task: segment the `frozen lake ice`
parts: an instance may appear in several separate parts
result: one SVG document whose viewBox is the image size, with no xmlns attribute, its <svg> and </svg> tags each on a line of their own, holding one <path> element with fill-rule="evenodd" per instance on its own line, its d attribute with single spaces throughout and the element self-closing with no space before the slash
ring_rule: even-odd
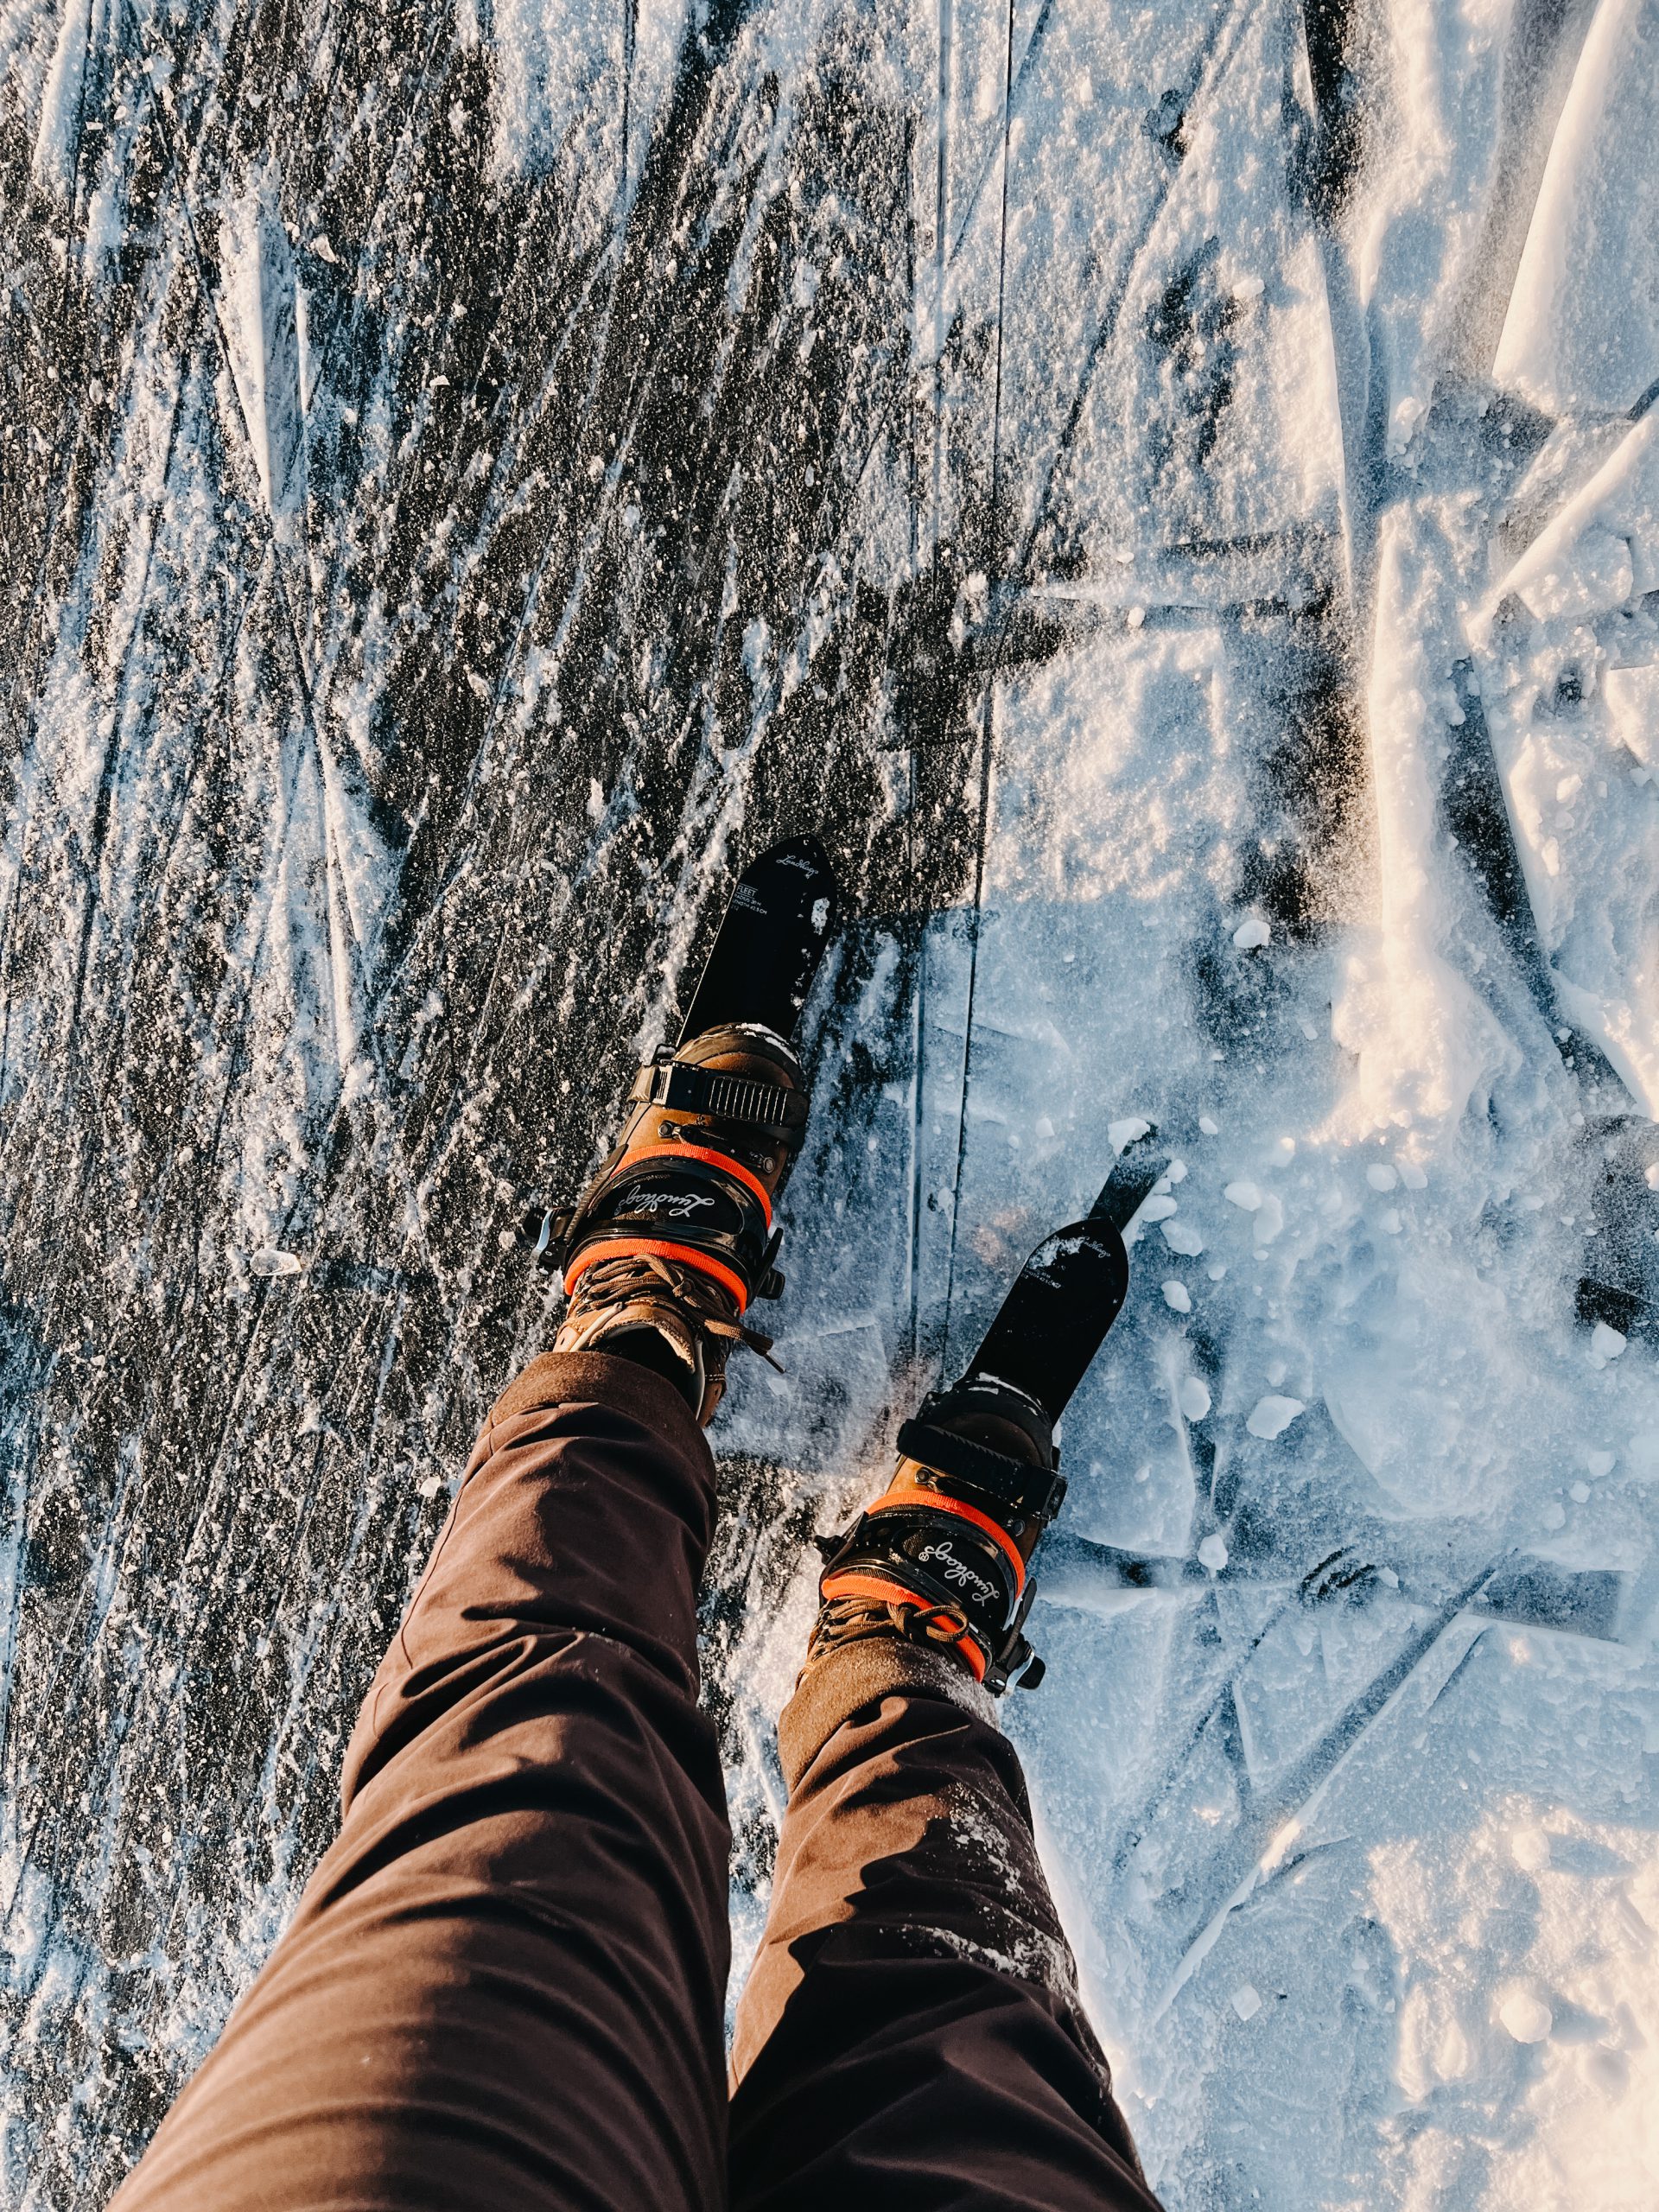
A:
<svg viewBox="0 0 1659 2212">
<path fill-rule="evenodd" d="M 857 910 L 808 1013 L 818 1107 L 789 1199 L 779 1376 L 751 1362 L 717 1430 L 728 1507 L 707 1605 L 709 1680 L 731 1770 L 740 1967 L 760 1929 L 780 1788 L 770 1733 L 811 1608 L 803 1541 L 866 1491 L 918 1393 L 966 1353 L 1027 1248 L 1085 1205 L 1146 1122 L 1171 1163 L 1137 1224 L 1132 1300 L 1065 1424 L 1069 1495 L 1032 1622 L 1049 1681 L 1007 1706 L 1096 2018 L 1154 2183 L 1171 2209 L 1649 2212 L 1659 2174 L 1659 10 L 1651 0 L 459 0 L 455 9 L 14 0 L 0 10 L 0 524 L 4 817 L 0 871 L 0 1186 L 4 1211 L 0 2012 L 9 2043 L 0 2196 L 33 2212 L 102 2202 L 254 1973 L 331 1831 L 343 1738 L 493 1392 L 547 1335 L 552 1301 L 506 1232 L 587 1171 L 636 1053 L 668 1030 L 738 864 L 777 835 L 819 830 Z"/>
</svg>

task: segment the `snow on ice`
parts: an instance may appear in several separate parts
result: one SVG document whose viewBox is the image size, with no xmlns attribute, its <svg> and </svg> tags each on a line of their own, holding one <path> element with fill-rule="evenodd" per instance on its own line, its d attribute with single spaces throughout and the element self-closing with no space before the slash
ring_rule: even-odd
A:
<svg viewBox="0 0 1659 2212">
<path fill-rule="evenodd" d="M 635 1055 L 666 1034 L 735 865 L 773 835 L 821 829 L 858 910 L 807 1016 L 819 1109 L 790 1201 L 780 1376 L 734 1373 L 706 1649 L 733 1796 L 739 1975 L 759 1934 L 781 1786 L 771 1732 L 812 1605 L 803 1538 L 867 1493 L 904 1414 L 965 1352 L 1037 1237 L 1086 1211 L 1118 1151 L 1152 1131 L 1171 1164 L 1134 1225 L 1132 1298 L 1065 1422 L 1069 1497 L 1031 1624 L 1050 1686 L 1007 1700 L 1090 2003 L 1152 2178 L 1168 2206 L 1649 2212 L 1659 2169 L 1659 14 L 1650 1 L 1289 0 L 841 0 L 476 4 L 365 27 L 328 0 L 243 12 L 35 0 L 0 11 L 6 328 L 0 1113 L 6 1220 L 0 1997 L 10 2050 L 0 2197 L 44 2212 L 103 2201 L 256 1968 L 331 1832 L 339 1753 L 486 1404 L 551 1315 L 510 1233 L 524 1205 L 567 1193 L 594 1156 Z"/>
</svg>

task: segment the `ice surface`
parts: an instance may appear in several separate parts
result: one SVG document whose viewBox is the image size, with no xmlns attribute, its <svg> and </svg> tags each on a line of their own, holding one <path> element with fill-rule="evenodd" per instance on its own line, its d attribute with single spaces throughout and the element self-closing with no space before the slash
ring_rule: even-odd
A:
<svg viewBox="0 0 1659 2212">
<path fill-rule="evenodd" d="M 670 1033 L 734 866 L 774 835 L 822 830 L 856 908 L 807 1017 L 816 1120 L 790 1193 L 777 1373 L 734 1368 L 705 1648 L 732 1790 L 739 1976 L 764 1911 L 781 1789 L 772 1732 L 813 1602 L 806 1541 L 868 1491 L 903 1416 L 969 1351 L 1027 1249 L 1090 1205 L 1116 1152 L 1154 1126 L 1172 1164 L 1135 1225 L 1131 1300 L 1064 1423 L 1069 1495 L 1032 1624 L 1051 1687 L 1007 1703 L 1092 2006 L 1151 2175 L 1168 2206 L 1649 2212 L 1659 2163 L 1659 511 L 1652 7 L 1644 0 L 1417 0 L 1393 8 L 1048 0 L 579 6 L 533 0 L 361 18 L 324 0 L 250 15 L 73 0 L 0 10 L 6 346 L 0 353 L 5 811 L 0 830 L 6 1484 L 0 1530 L 0 2002 L 10 2050 L 0 2197 L 35 2212 L 101 2202 L 253 1973 L 331 1832 L 339 1753 L 486 1405 L 551 1316 L 509 1232 L 524 1205 L 568 1193 L 604 1141 L 634 1056 Z"/>
<path fill-rule="evenodd" d="M 1659 167 L 1654 157 L 1653 124 L 1659 109 L 1659 20 L 1648 0 L 1599 0 L 1553 143 L 1499 344 L 1494 372 L 1499 381 L 1557 416 L 1576 409 L 1622 411 L 1632 408 L 1659 376 Z"/>
<path fill-rule="evenodd" d="M 1646 413 L 1500 579 L 1471 626 L 1482 648 L 1482 695 L 1541 947 L 1551 963 L 1564 1012 L 1596 1043 L 1649 1116 L 1659 1110 L 1659 1034 L 1651 1013 L 1659 961 L 1659 795 L 1645 758 L 1651 745 L 1652 603 L 1659 600 L 1659 411 Z"/>
</svg>

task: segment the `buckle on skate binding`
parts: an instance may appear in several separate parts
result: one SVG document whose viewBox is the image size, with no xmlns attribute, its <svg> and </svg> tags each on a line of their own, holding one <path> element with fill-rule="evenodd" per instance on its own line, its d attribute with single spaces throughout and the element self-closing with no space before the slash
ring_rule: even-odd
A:
<svg viewBox="0 0 1659 2212">
<path fill-rule="evenodd" d="M 568 1205 L 527 1211 L 521 1220 L 520 1241 L 531 1248 L 532 1263 L 537 1268 L 548 1273 L 558 1272 L 562 1267 L 565 1243 L 575 1210 Z"/>
<path fill-rule="evenodd" d="M 1022 1631 L 1037 1590 L 1036 1578 L 1028 1576 L 1018 1608 L 1001 1647 L 989 1658 L 983 1685 L 993 1695 L 1000 1695 L 1010 1687 L 1035 1690 L 1046 1675 L 1046 1662 L 1034 1651 Z"/>
<path fill-rule="evenodd" d="M 733 1122 L 798 1147 L 807 1122 L 810 1103 L 806 1093 L 673 1060 L 648 1063 L 639 1070 L 630 1093 L 630 1102 Z"/>
<path fill-rule="evenodd" d="M 1067 1486 L 1057 1469 L 1036 1467 L 931 1424 L 929 1411 L 941 1402 L 940 1395 L 931 1395 L 916 1414 L 901 1426 L 896 1440 L 898 1452 L 933 1471 L 978 1492 L 998 1510 L 1035 1520 L 1045 1528 L 1058 1513 Z"/>
<path fill-rule="evenodd" d="M 567 1294 L 588 1267 L 605 1258 L 652 1254 L 690 1266 L 723 1285 L 742 1313 L 753 1298 L 775 1299 L 784 1288 L 784 1278 L 773 1263 L 781 1239 L 765 1186 L 742 1162 L 720 1152 L 679 1141 L 640 1145 L 588 1192 L 581 1204 L 528 1216 L 524 1228 L 539 1268 L 563 1274 Z"/>
</svg>

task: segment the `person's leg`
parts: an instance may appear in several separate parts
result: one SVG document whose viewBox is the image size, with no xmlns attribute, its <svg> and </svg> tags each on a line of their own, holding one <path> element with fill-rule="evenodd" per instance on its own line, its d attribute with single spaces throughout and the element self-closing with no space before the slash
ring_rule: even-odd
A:
<svg viewBox="0 0 1659 2212">
<path fill-rule="evenodd" d="M 958 1659 L 920 1643 L 874 1637 L 834 1649 L 811 1668 L 780 1721 L 780 1748 L 790 1789 L 768 1926 L 740 2007 L 734 2051 L 731 2160 L 733 2212 L 855 2205 L 860 2212 L 950 2207 L 1064 2209 L 1152 2206 L 1100 2050 L 1077 2002 L 1075 1968 L 1038 1859 L 1019 1761 L 995 1725 L 992 1703 Z"/>
<path fill-rule="evenodd" d="M 899 1460 L 887 1487 L 844 1535 L 829 1542 L 807 1667 L 779 1731 L 789 1792 L 768 1925 L 740 2009 L 733 2060 L 731 2159 L 734 2212 L 857 2204 L 860 2212 L 937 2208 L 1149 2208 L 1153 2202 L 1077 1994 L 1076 1972 L 1039 1862 L 1019 1761 L 995 1725 L 992 1693 L 1042 1673 L 1022 1630 L 1034 1590 L 1028 1565 L 1064 1495 L 1052 1425 L 1073 1384 L 1051 1376 L 1053 1407 L 977 1360 L 950 1390 L 931 1395 L 899 1434 Z"/>
<path fill-rule="evenodd" d="M 1075 1968 L 1038 1859 L 1019 1762 L 963 1661 L 924 1644 L 875 1637 L 834 1649 L 811 1667 L 780 1721 L 780 1749 L 790 1789 L 768 1926 L 740 2006 L 732 2065 L 731 2166 L 733 2212 L 809 2212 L 822 2205 L 866 2212 L 939 2212 L 948 2207 L 1048 2212 L 1153 2206 L 1100 2050 L 1077 2002 Z"/>
<path fill-rule="evenodd" d="M 728 1832 L 715 1734 L 696 1705 L 696 1595 L 713 1518 L 713 1462 L 684 1399 L 670 1382 L 627 1359 L 584 1351 L 537 1359 L 493 1409 L 426 1576 L 366 1700 L 345 1764 L 343 1826 L 276 1952 L 116 2201 L 121 2212 L 499 2212 L 540 2208 L 717 2208 L 726 2200 L 722 2018 L 728 1961 Z"/>
</svg>

